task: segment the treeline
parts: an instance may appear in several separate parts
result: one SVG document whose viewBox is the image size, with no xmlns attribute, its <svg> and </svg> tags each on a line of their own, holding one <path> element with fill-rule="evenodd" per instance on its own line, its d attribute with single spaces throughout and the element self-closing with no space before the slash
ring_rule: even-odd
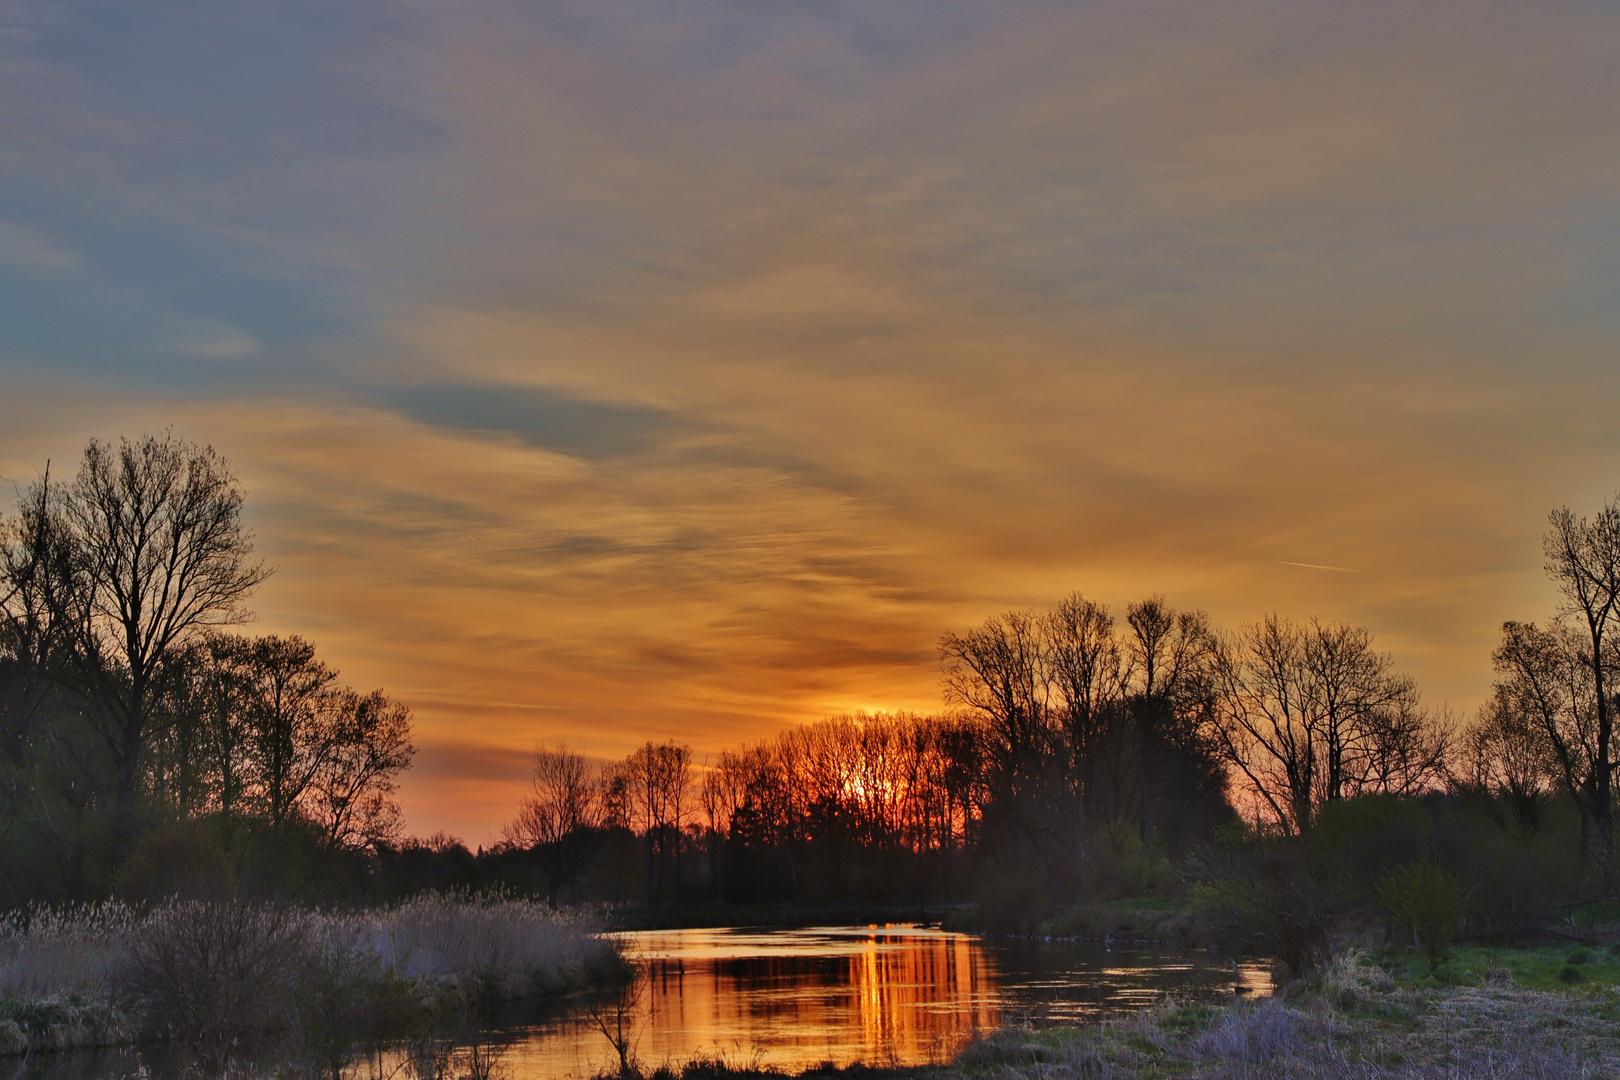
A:
<svg viewBox="0 0 1620 1080">
<path fill-rule="evenodd" d="M 91 440 L 71 483 L 45 475 L 22 494 L 17 513 L 0 521 L 0 904 L 103 897 L 113 891 L 134 897 L 242 889 L 311 896 L 351 891 L 367 882 L 377 847 L 400 837 L 394 779 L 412 760 L 409 711 L 380 692 L 346 688 L 301 637 L 235 635 L 228 630 L 250 618 L 245 603 L 271 571 L 253 557 L 252 538 L 242 523 L 243 491 L 227 464 L 215 451 L 166 434 L 112 443 Z"/>
<path fill-rule="evenodd" d="M 1010 611 L 940 639 L 943 712 L 838 716 L 700 761 L 686 745 L 649 742 L 616 763 L 594 763 L 560 745 L 537 752 L 532 787 L 496 847 L 473 854 L 451 837 L 403 838 L 392 790 L 412 756 L 408 711 L 382 694 L 346 689 L 303 639 L 232 634 L 267 569 L 253 558 L 238 482 L 214 451 L 166 435 L 89 446 L 71 483 L 45 476 L 26 491 L 0 537 L 0 903 L 242 889 L 292 896 L 399 896 L 426 888 L 507 886 L 566 903 L 849 901 L 922 906 L 973 899 L 986 922 L 1027 927 L 1074 906 L 1150 892 L 1187 897 L 1231 933 L 1306 965 L 1347 920 L 1399 932 L 1417 910 L 1455 910 L 1459 926 L 1528 932 L 1557 920 L 1596 919 L 1620 885 L 1615 829 L 1615 718 L 1620 709 L 1620 507 L 1612 501 L 1591 519 L 1558 510 L 1546 535 L 1547 570 L 1563 601 L 1550 621 L 1507 623 L 1492 658 L 1498 678 L 1488 703 L 1468 721 L 1425 707 L 1414 683 L 1360 626 L 1272 615 L 1228 630 L 1154 596 L 1116 611 L 1076 593 L 1046 611 Z"/>
<path fill-rule="evenodd" d="M 1446 729 L 1421 707 L 1413 683 L 1356 627 L 1269 619 L 1231 635 L 1217 632 L 1203 612 L 1174 610 L 1159 596 L 1129 605 L 1122 620 L 1076 593 L 1048 612 L 1009 611 L 964 634 L 946 634 L 939 644 L 948 714 L 846 715 L 811 724 L 696 766 L 688 746 L 649 743 L 618 763 L 598 769 L 564 747 L 538 751 L 532 790 L 493 857 L 526 860 L 544 876 L 551 896 L 658 902 L 721 898 L 732 901 L 854 899 L 907 904 L 976 898 L 989 907 L 1023 911 L 1168 887 L 1190 851 L 1246 818 L 1265 831 L 1303 832 L 1322 804 L 1372 792 L 1407 796 L 1442 785 L 1449 743 Z"/>
<path fill-rule="evenodd" d="M 463 864 L 464 874 L 530 871 L 555 901 L 854 900 L 909 904 L 974 898 L 986 921 L 1025 926 L 1070 906 L 1153 891 L 1194 898 L 1211 923 L 1305 966 L 1347 922 L 1400 934 L 1418 911 L 1454 911 L 1459 930 L 1520 933 L 1600 916 L 1616 887 L 1613 732 L 1620 666 L 1620 512 L 1612 502 L 1591 520 L 1559 510 L 1546 537 L 1548 570 L 1565 603 L 1546 626 L 1510 621 L 1492 659 L 1499 677 L 1488 704 L 1469 720 L 1425 707 L 1415 684 L 1360 626 L 1271 616 L 1227 630 L 1154 596 L 1115 612 L 1076 593 L 1048 611 L 1012 611 L 940 640 L 945 714 L 838 716 L 698 763 L 687 746 L 651 743 L 605 768 L 559 746 L 538 752 L 533 788 L 498 849 Z"/>
</svg>

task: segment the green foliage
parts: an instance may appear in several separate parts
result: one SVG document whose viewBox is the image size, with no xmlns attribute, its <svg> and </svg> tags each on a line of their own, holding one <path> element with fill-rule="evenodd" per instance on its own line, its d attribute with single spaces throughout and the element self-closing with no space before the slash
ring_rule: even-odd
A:
<svg viewBox="0 0 1620 1080">
<path fill-rule="evenodd" d="M 1114 820 L 1101 829 L 1092 846 L 1092 897 L 1106 901 L 1164 891 L 1172 887 L 1176 876 L 1175 870 L 1162 846 L 1154 842 L 1144 847 L 1139 824 L 1131 820 Z"/>
<path fill-rule="evenodd" d="M 1580 968 L 1573 966 L 1566 966 L 1558 972 L 1557 977 L 1561 982 L 1572 985 L 1587 982 L 1587 976 Z"/>
<path fill-rule="evenodd" d="M 177 896 L 191 897 L 226 896 L 235 892 L 237 882 L 220 829 L 215 822 L 194 818 L 181 818 L 161 825 L 143 834 L 136 840 L 114 879 L 113 890 L 121 898 L 134 903 L 151 903 Z"/>
<path fill-rule="evenodd" d="M 1393 925 L 1411 930 L 1428 958 L 1431 970 L 1437 969 L 1448 953 L 1452 940 L 1460 927 L 1465 910 L 1466 896 L 1463 889 L 1452 875 L 1430 862 L 1420 861 L 1407 864 L 1385 875 L 1377 887 L 1378 895 Z"/>
</svg>

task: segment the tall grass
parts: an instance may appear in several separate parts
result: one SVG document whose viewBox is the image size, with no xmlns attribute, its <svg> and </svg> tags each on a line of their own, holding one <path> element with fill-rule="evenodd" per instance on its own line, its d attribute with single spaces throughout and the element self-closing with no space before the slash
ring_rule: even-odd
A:
<svg viewBox="0 0 1620 1080">
<path fill-rule="evenodd" d="M 71 994 L 102 996 L 109 992 L 108 974 L 124 952 L 141 920 L 124 903 L 111 902 L 55 908 L 39 905 L 0 916 L 0 998 L 46 999 Z"/>
<path fill-rule="evenodd" d="M 593 915 L 555 911 L 537 901 L 501 896 L 478 898 L 425 894 L 397 906 L 354 917 L 349 926 L 357 942 L 385 961 L 390 972 L 403 978 L 453 981 L 486 997 L 505 998 L 561 992 L 583 986 L 615 971 L 617 952 L 594 934 L 600 924 Z"/>
<path fill-rule="evenodd" d="M 302 1056 L 329 1074 L 358 1041 L 374 1044 L 414 1034 L 414 1028 L 477 1000 L 553 993 L 609 981 L 624 969 L 615 944 L 597 936 L 595 921 L 519 898 L 426 895 L 393 907 L 354 912 L 324 912 L 230 900 L 172 901 L 141 913 L 119 904 L 31 910 L 0 919 L 0 1052 L 121 1041 L 137 1031 L 174 1040 L 212 1072 L 268 1033 L 285 1033 Z"/>
</svg>

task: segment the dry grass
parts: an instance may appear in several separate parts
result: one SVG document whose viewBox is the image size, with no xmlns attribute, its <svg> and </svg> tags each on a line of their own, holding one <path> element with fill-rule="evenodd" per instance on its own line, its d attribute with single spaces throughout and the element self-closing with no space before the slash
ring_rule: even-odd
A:
<svg viewBox="0 0 1620 1080">
<path fill-rule="evenodd" d="M 90 996 L 105 996 L 109 990 L 108 975 L 140 921 L 129 907 L 117 902 L 50 908 L 42 905 L 0 916 L 0 998 L 47 999 L 75 993 Z"/>
<path fill-rule="evenodd" d="M 1215 1009 L 1169 1004 L 1140 1014 L 1082 1028 L 1007 1029 L 973 1047 L 950 1067 L 926 1071 L 941 1078 L 986 1076 L 1009 1080 L 1047 1080 L 1180 1077 L 1192 1080 L 1495 1080 L 1583 1080 L 1620 1075 L 1620 996 L 1610 990 L 1545 992 L 1505 985 L 1440 988 L 1402 987 L 1358 956 L 1343 958 L 1326 973 L 1317 988 L 1277 1000 Z"/>
<path fill-rule="evenodd" d="M 284 1030 L 327 1053 L 368 1026 L 379 1033 L 452 1002 L 554 993 L 612 979 L 623 967 L 615 945 L 596 936 L 594 921 L 522 899 L 426 895 L 397 906 L 358 913 L 326 913 L 232 901 L 176 901 L 139 915 L 118 903 L 53 910 L 38 908 L 0 920 L 0 1054 L 127 1041 L 137 1030 L 173 1038 L 213 1067 L 265 1031 Z"/>
<path fill-rule="evenodd" d="M 541 902 L 507 897 L 473 898 L 426 894 L 400 905 L 355 917 L 348 925 L 356 939 L 401 977 L 456 981 L 488 997 L 508 998 L 559 992 L 584 986 L 617 963 L 617 951 L 594 935 L 600 925 L 592 915 L 553 911 Z"/>
</svg>

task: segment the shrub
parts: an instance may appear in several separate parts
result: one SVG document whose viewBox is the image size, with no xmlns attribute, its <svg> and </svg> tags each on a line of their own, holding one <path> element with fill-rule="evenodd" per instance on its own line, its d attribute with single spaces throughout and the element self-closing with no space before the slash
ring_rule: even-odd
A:
<svg viewBox="0 0 1620 1080">
<path fill-rule="evenodd" d="M 40 908 L 0 919 L 0 1052 L 16 1043 L 26 1048 L 102 1045 L 129 1036 L 133 1022 L 150 1034 L 168 1037 L 192 1054 L 205 1072 L 223 1068 L 267 1032 L 287 1037 L 306 1074 L 334 1076 L 354 1050 L 431 1036 L 446 1021 L 459 1024 L 472 999 L 556 992 L 618 981 L 627 969 L 614 943 L 597 938 L 591 917 L 552 911 L 543 903 L 504 897 L 480 898 L 425 894 L 398 907 L 341 915 L 222 899 L 171 901 L 139 919 L 120 903 L 52 910 Z"/>
<path fill-rule="evenodd" d="M 1449 953 L 1450 944 L 1460 926 L 1464 910 L 1465 894 L 1455 878 L 1444 870 L 1429 862 L 1413 862 L 1390 872 L 1378 884 L 1377 891 L 1393 925 L 1411 929 L 1427 956 L 1431 971 L 1436 970 Z"/>
<path fill-rule="evenodd" d="M 135 904 L 160 902 L 179 897 L 193 899 L 222 898 L 237 892 L 237 884 L 217 822 L 184 817 L 143 834 L 136 842 L 114 879 L 114 891 L 122 898 Z"/>
<path fill-rule="evenodd" d="M 1587 981 L 1587 976 L 1576 966 L 1565 966 L 1557 973 L 1557 977 L 1561 982 L 1572 985 Z"/>
<path fill-rule="evenodd" d="M 1213 858 L 1198 869 L 1201 877 L 1193 892 L 1194 907 L 1202 920 L 1229 943 L 1277 957 L 1296 979 L 1317 971 L 1330 957 L 1333 929 L 1340 905 L 1310 871 L 1296 844 L 1277 839 L 1254 851 L 1231 851 L 1228 858 L 1218 862 Z"/>
<path fill-rule="evenodd" d="M 206 1071 L 222 1069 L 245 1036 L 273 1027 L 293 985 L 292 974 L 312 946 L 310 918 L 290 908 L 254 905 L 237 901 L 184 901 L 156 910 L 134 934 L 114 976 L 119 998 L 146 1029 L 166 1035 L 194 1054 Z"/>
</svg>

